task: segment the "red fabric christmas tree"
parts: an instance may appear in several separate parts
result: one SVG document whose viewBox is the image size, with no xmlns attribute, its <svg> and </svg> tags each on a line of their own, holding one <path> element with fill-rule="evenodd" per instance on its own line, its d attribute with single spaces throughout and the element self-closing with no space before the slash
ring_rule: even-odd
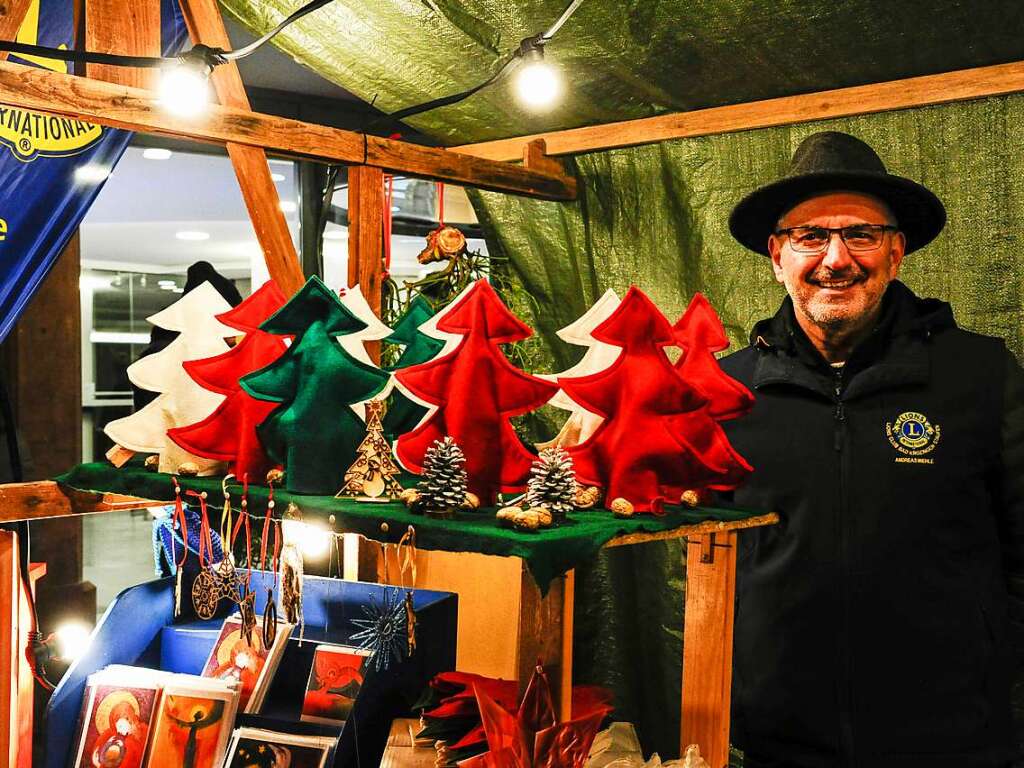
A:
<svg viewBox="0 0 1024 768">
<path fill-rule="evenodd" d="M 594 339 L 624 348 L 622 354 L 604 371 L 577 378 L 560 378 L 558 384 L 573 400 L 606 419 L 587 441 L 569 448 L 579 481 L 604 486 L 607 500 L 622 497 L 632 502 L 637 510 L 658 512 L 665 498 L 674 503 L 683 490 L 707 487 L 719 489 L 734 488 L 752 469 L 732 447 L 708 409 L 708 400 L 694 387 L 686 382 L 665 354 L 664 347 L 675 344 L 671 326 L 648 297 L 632 286 L 616 311 L 592 332 Z"/>
<path fill-rule="evenodd" d="M 230 350 L 217 356 L 184 363 L 185 371 L 201 386 L 208 390 L 226 395 L 226 399 L 206 418 L 192 425 L 168 430 L 169 438 L 186 450 L 202 457 L 231 462 L 231 471 L 240 479 L 247 474 L 251 480 L 259 482 L 273 465 L 257 438 L 256 428 L 278 404 L 255 399 L 240 387 L 239 380 L 242 376 L 266 366 L 281 356 L 287 348 L 283 337 L 260 330 L 258 326 L 285 303 L 285 297 L 275 283 L 270 280 L 235 308 L 217 316 L 222 323 L 245 333 L 244 338 Z"/>
<path fill-rule="evenodd" d="M 742 384 L 726 374 L 719 365 L 713 353 L 727 349 L 729 341 L 724 328 L 716 312 L 706 298 L 699 292 L 694 295 L 685 313 L 673 327 L 676 345 L 684 351 L 675 366 L 687 382 L 698 388 L 709 401 L 708 408 L 712 417 L 719 421 L 737 418 L 749 412 L 755 402 L 752 393 Z"/>
<path fill-rule="evenodd" d="M 505 357 L 498 345 L 528 338 L 532 331 L 510 312 L 487 282 L 481 278 L 436 324 L 439 331 L 463 336 L 461 342 L 449 353 L 422 364 L 399 370 L 395 375 L 399 387 L 437 408 L 416 429 L 400 437 L 397 443 L 397 457 L 409 469 L 421 473 L 425 452 L 435 440 L 451 436 L 465 454 L 469 488 L 485 505 L 494 503 L 497 492 L 516 492 L 524 489 L 534 456 L 517 437 L 509 419 L 539 407 L 554 395 L 558 386 L 516 369 Z"/>
</svg>

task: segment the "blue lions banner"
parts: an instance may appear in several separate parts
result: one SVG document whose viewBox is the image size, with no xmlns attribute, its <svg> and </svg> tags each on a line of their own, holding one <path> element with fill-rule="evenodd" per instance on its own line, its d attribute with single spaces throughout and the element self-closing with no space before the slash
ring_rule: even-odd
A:
<svg viewBox="0 0 1024 768">
<path fill-rule="evenodd" d="M 53 116 L 0 105 L 0 342 L 8 334 L 100 191 L 105 177 L 119 160 L 131 137 L 130 132 L 101 127 L 70 118 Z M 20 42 L 66 48 L 74 43 L 72 0 L 33 0 L 16 39 Z M 185 25 L 176 0 L 162 0 L 162 45 L 165 55 L 177 52 L 186 39 Z M 69 65 L 62 61 L 10 54 L 10 61 L 68 73 Z"/>
</svg>

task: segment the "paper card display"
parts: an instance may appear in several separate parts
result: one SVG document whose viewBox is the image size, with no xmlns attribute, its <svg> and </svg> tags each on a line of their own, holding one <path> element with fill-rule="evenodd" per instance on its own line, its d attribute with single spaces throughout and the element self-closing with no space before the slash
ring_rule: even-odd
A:
<svg viewBox="0 0 1024 768">
<path fill-rule="evenodd" d="M 165 684 L 153 724 L 146 768 L 181 768 L 187 764 L 192 768 L 220 768 L 231 733 L 237 706 L 238 694 L 236 689 L 224 682 L 185 676 L 171 676 Z"/>
<path fill-rule="evenodd" d="M 332 645 L 318 645 L 315 651 L 302 708 L 301 720 L 329 724 L 340 724 L 348 719 L 364 679 L 370 652 L 362 649 Z"/>
<path fill-rule="evenodd" d="M 142 766 L 159 689 L 158 685 L 144 674 L 134 675 L 135 670 L 120 669 L 112 673 L 97 673 L 89 677 L 84 694 L 77 750 L 72 765 L 76 768 L 93 768 L 97 766 L 116 765 L 120 768 L 138 768 Z"/>
<path fill-rule="evenodd" d="M 258 712 L 294 625 L 278 621 L 274 644 L 269 648 L 265 647 L 261 629 L 258 625 L 251 634 L 251 643 L 246 642 L 242 634 L 242 622 L 239 614 L 226 618 L 216 642 L 203 668 L 202 677 L 229 681 L 237 684 L 239 689 L 239 710 L 248 713 Z"/>
<path fill-rule="evenodd" d="M 235 731 L 228 753 L 226 768 L 251 768 L 255 766 L 276 766 L 291 768 L 324 768 L 336 741 L 333 737 L 299 735 L 252 728 L 240 728 Z"/>
</svg>

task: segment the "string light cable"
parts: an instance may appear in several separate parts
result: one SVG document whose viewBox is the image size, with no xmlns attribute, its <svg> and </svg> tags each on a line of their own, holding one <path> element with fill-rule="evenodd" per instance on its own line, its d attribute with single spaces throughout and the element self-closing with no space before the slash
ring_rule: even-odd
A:
<svg viewBox="0 0 1024 768">
<path fill-rule="evenodd" d="M 0 51 L 16 54 L 22 54 L 77 63 L 92 63 L 128 67 L 171 68 L 183 66 L 207 75 L 217 66 L 249 56 L 294 22 L 328 4 L 331 0 L 312 0 L 293 12 L 265 34 L 241 48 L 230 50 L 198 44 L 179 56 L 169 57 L 134 56 L 50 47 L 5 40 L 0 40 Z"/>
<path fill-rule="evenodd" d="M 466 99 L 496 82 L 517 63 L 521 62 L 525 63 L 524 70 L 531 66 L 542 65 L 544 48 L 582 4 L 583 0 L 572 0 L 557 20 L 544 32 L 523 39 L 515 50 L 505 56 L 492 75 L 479 84 L 460 92 L 401 109 L 384 117 L 394 120 L 400 120 L 445 106 L 449 106 Z"/>
</svg>

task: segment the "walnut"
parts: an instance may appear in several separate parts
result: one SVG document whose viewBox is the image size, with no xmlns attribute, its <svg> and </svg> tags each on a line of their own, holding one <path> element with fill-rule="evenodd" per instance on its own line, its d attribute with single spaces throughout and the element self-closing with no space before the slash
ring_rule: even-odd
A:
<svg viewBox="0 0 1024 768">
<path fill-rule="evenodd" d="M 184 476 L 196 476 L 199 472 L 199 468 L 197 464 L 193 462 L 188 461 L 181 463 L 178 467 L 178 474 Z"/>
<path fill-rule="evenodd" d="M 536 531 L 540 526 L 540 518 L 537 512 L 533 510 L 520 510 L 514 517 L 512 523 L 517 530 Z"/>
<path fill-rule="evenodd" d="M 159 467 L 159 458 L 156 454 L 146 457 L 144 466 L 147 471 L 153 472 L 157 472 Z"/>
<path fill-rule="evenodd" d="M 479 497 L 475 494 L 471 492 L 467 492 L 465 495 L 465 506 L 469 509 L 479 509 L 481 505 Z"/>
<path fill-rule="evenodd" d="M 406 506 L 410 506 L 416 502 L 419 498 L 419 491 L 413 487 L 408 489 L 404 489 L 399 495 L 399 500 L 403 502 Z"/>
<path fill-rule="evenodd" d="M 550 527 L 553 522 L 553 517 L 552 513 L 548 508 L 540 506 L 533 507 L 528 510 L 537 514 L 540 527 Z"/>
<path fill-rule="evenodd" d="M 616 517 L 623 518 L 633 517 L 635 509 L 633 504 L 624 498 L 618 497 L 612 501 L 610 508 Z"/>
<path fill-rule="evenodd" d="M 266 483 L 269 485 L 280 485 L 284 480 L 285 474 L 283 470 L 279 468 L 271 468 L 266 475 Z"/>
</svg>

